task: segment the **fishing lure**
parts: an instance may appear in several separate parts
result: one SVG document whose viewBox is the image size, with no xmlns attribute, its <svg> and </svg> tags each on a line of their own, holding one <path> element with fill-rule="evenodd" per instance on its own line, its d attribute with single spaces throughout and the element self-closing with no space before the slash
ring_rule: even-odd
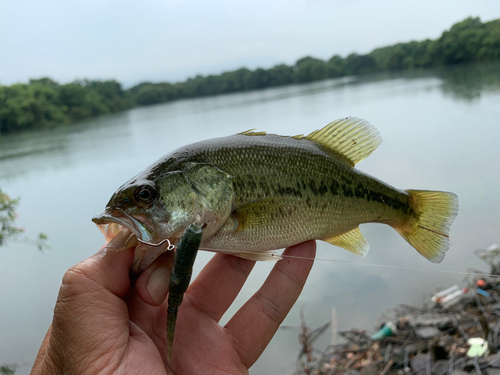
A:
<svg viewBox="0 0 500 375">
<path fill-rule="evenodd" d="M 195 224 L 191 224 L 184 230 L 178 247 L 177 248 L 174 260 L 174 265 L 170 276 L 169 285 L 168 307 L 167 318 L 167 335 L 168 353 L 167 351 L 168 360 L 170 361 L 172 350 L 178 310 L 183 300 L 183 297 L 190 283 L 193 265 L 198 251 L 202 236 L 202 231 L 201 227 Z"/>
</svg>

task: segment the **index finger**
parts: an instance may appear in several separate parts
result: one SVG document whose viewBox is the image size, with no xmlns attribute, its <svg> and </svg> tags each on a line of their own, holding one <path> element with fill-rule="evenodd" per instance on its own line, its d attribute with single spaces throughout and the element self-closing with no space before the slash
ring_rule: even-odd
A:
<svg viewBox="0 0 500 375">
<path fill-rule="evenodd" d="M 313 264 L 313 259 L 284 258 L 276 264 L 263 285 L 232 318 L 225 327 L 233 339 L 233 346 L 240 356 L 242 363 L 249 368 L 255 362 L 265 349 L 300 294 Z M 317 246 L 313 240 L 285 249 L 284 255 L 308 258 L 314 258 Z"/>
</svg>

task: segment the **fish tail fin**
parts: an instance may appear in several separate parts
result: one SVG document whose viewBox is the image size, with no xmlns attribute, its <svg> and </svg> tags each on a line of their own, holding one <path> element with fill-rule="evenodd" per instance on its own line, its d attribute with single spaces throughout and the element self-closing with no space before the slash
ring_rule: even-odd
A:
<svg viewBox="0 0 500 375">
<path fill-rule="evenodd" d="M 407 190 L 411 197 L 410 203 L 414 213 L 410 218 L 403 223 L 398 225 L 393 225 L 394 229 L 422 255 L 430 261 L 436 263 L 440 263 L 449 247 L 449 235 L 450 227 L 458 212 L 458 198 L 455 194 L 447 192 L 414 190 Z"/>
</svg>

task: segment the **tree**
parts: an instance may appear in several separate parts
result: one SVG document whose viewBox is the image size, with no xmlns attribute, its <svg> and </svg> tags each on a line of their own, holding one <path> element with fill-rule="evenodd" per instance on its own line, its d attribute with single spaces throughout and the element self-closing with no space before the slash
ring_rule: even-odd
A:
<svg viewBox="0 0 500 375">
<path fill-rule="evenodd" d="M 246 86 L 249 90 L 267 88 L 265 87 L 270 87 L 271 83 L 271 77 L 269 71 L 259 68 L 250 73 L 247 77 L 247 82 Z"/>
<path fill-rule="evenodd" d="M 333 78 L 340 77 L 345 75 L 345 72 L 344 61 L 341 56 L 337 55 L 336 55 L 331 58 L 327 61 L 326 68 L 328 77 Z"/>
<path fill-rule="evenodd" d="M 5 246 L 8 241 L 14 240 L 18 240 L 21 234 L 24 233 L 24 229 L 20 228 L 15 225 L 16 213 L 16 209 L 19 203 L 19 198 L 15 199 L 12 199 L 0 189 L 0 247 Z M 36 241 L 32 241 L 28 239 L 24 239 L 24 241 L 34 243 L 40 251 L 47 247 L 46 243 L 47 237 L 44 233 L 40 233 Z"/>
<path fill-rule="evenodd" d="M 326 68 L 325 61 L 308 56 L 298 60 L 295 65 L 294 77 L 294 81 L 300 83 L 310 82 L 320 80 L 327 78 Z"/>
<path fill-rule="evenodd" d="M 467 19 L 452 26 L 450 30 L 443 33 L 439 40 L 440 58 L 441 56 L 443 64 L 454 64 L 475 61 L 482 43 L 483 38 L 486 36 L 483 25 L 479 18 L 467 18 Z"/>
<path fill-rule="evenodd" d="M 7 87 L 0 85 L 0 133 L 7 133 L 24 130 L 28 130 L 37 127 L 48 127 L 46 126 L 65 124 L 69 120 L 65 113 L 65 109 L 60 104 L 58 97 L 57 87 L 48 86 L 39 84 L 28 85 L 24 84 L 18 84 Z"/>
<path fill-rule="evenodd" d="M 360 55 L 353 53 L 346 58 L 345 63 L 345 71 L 347 75 L 353 75 L 364 74 L 372 72 L 376 70 L 376 65 L 375 61 L 371 56 L 367 55 Z"/>
<path fill-rule="evenodd" d="M 500 20 L 495 20 L 484 24 L 486 34 L 482 41 L 482 44 L 478 52 L 478 60 L 487 61 L 496 60 L 500 59 Z"/>
<path fill-rule="evenodd" d="M 293 83 L 294 72 L 293 67 L 289 66 L 285 64 L 281 64 L 275 66 L 268 70 L 270 82 L 270 86 L 280 86 L 289 84 Z"/>
</svg>

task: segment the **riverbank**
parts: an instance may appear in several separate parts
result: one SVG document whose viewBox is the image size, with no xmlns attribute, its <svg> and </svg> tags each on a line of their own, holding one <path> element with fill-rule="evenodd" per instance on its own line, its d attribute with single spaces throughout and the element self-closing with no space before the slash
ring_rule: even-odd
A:
<svg viewBox="0 0 500 375">
<path fill-rule="evenodd" d="M 297 374 L 331 375 L 344 374 L 354 375 L 397 374 L 436 375 L 476 373 L 500 374 L 500 248 L 495 244 L 487 249 L 475 251 L 476 255 L 490 265 L 490 274 L 484 274 L 476 270 L 470 271 L 465 278 L 462 286 L 454 285 L 440 291 L 432 291 L 422 307 L 401 305 L 388 312 L 389 319 L 382 323 L 379 330 L 371 335 L 363 330 L 354 329 L 340 333 L 343 343 L 328 347 L 324 352 L 319 352 L 312 347 L 315 339 L 328 329 L 328 323 L 313 331 L 308 328 L 303 319 L 302 330 L 299 340 L 303 346 L 297 364 Z"/>
</svg>

